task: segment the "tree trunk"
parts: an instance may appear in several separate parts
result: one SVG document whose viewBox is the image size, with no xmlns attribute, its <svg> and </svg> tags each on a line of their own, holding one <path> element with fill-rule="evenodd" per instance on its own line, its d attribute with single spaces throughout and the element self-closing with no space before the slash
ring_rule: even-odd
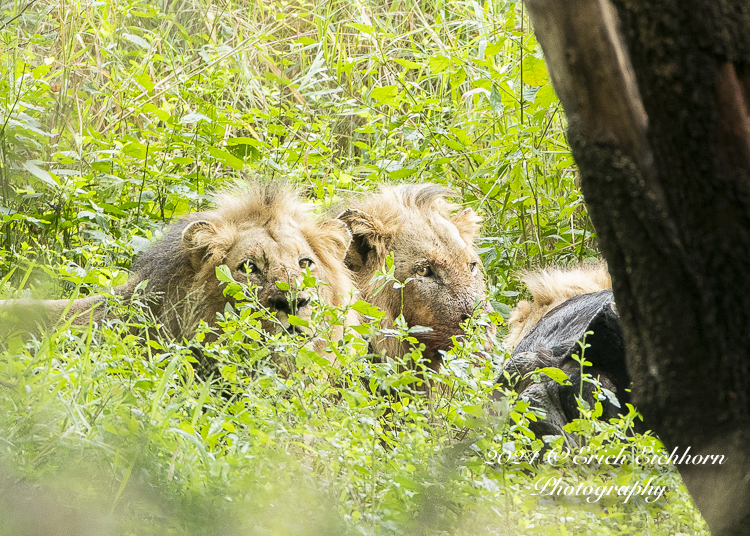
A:
<svg viewBox="0 0 750 536">
<path fill-rule="evenodd" d="M 633 399 L 647 422 L 669 449 L 690 447 L 690 455 L 724 454 L 723 465 L 678 465 L 686 485 L 715 536 L 750 533 L 750 184 L 750 1 L 734 0 L 527 0 L 529 13 L 546 56 L 552 79 L 570 121 L 569 136 L 574 156 L 580 168 L 584 195 L 612 276 L 613 288 L 627 343 L 628 367 L 633 383 Z"/>
</svg>

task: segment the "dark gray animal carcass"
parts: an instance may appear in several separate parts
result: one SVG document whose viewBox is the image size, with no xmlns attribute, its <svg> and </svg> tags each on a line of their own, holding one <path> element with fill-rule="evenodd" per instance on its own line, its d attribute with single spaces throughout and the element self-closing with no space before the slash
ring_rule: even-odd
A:
<svg viewBox="0 0 750 536">
<path fill-rule="evenodd" d="M 630 383 L 626 368 L 624 341 L 611 289 L 598 292 L 579 295 L 569 299 L 551 310 L 536 324 L 514 349 L 512 356 L 503 366 L 503 372 L 498 380 L 501 385 L 512 387 L 535 408 L 546 413 L 546 419 L 532 423 L 531 428 L 537 436 L 563 434 L 562 427 L 579 416 L 577 398 L 581 391 L 581 365 L 572 358 L 574 354 L 580 356 L 584 342 L 588 346 L 583 352 L 583 357 L 593 365 L 583 370 L 599 381 L 602 387 L 616 396 L 602 401 L 604 419 L 615 417 L 629 400 L 628 388 Z M 557 367 L 567 374 L 571 385 L 562 385 L 544 376 L 541 382 L 535 383 L 528 373 L 542 367 Z M 595 401 L 594 396 L 595 386 L 588 382 L 583 382 L 583 397 L 591 406 Z"/>
</svg>

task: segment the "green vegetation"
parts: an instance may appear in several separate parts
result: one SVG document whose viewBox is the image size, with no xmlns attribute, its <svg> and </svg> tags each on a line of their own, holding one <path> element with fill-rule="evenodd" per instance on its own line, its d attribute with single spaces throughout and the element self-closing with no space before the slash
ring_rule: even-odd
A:
<svg viewBox="0 0 750 536">
<path fill-rule="evenodd" d="M 229 2 L 117 0 L 4 3 L 0 13 L 0 297 L 65 297 L 100 293 L 124 282 L 133 257 L 173 219 L 209 205 L 211 192 L 242 174 L 281 177 L 296 183 L 321 210 L 345 196 L 394 180 L 448 184 L 485 217 L 485 237 L 480 244 L 495 309 L 506 316 L 521 290 L 513 275 L 521 268 L 578 262 L 596 256 L 596 240 L 575 182 L 576 172 L 564 138 L 565 121 L 520 2 L 500 2 Z M 332 348 L 341 367 L 333 368 L 291 336 L 258 341 L 252 326 L 258 317 L 249 304 L 226 316 L 221 337 L 203 350 L 220 362 L 214 378 L 197 378 L 192 343 L 139 335 L 117 320 L 87 330 L 64 326 L 40 338 L 0 340 L 0 534 L 653 534 L 708 533 L 675 471 L 659 465 L 553 464 L 528 459 L 544 445 L 526 427 L 535 416 L 513 396 L 494 402 L 493 384 L 503 352 L 484 353 L 477 332 L 453 349 L 441 374 L 405 372 L 394 363 L 372 363 L 360 338 Z M 659 501 L 607 499 L 591 504 L 581 498 L 537 496 L 533 485 L 560 476 L 570 485 L 630 485 L 654 477 L 669 490 Z M 598 422 L 595 408 L 574 425 L 597 453 L 659 447 L 655 437 L 632 433 L 633 412 L 615 424 Z M 147 324 L 137 313 L 130 323 Z"/>
</svg>

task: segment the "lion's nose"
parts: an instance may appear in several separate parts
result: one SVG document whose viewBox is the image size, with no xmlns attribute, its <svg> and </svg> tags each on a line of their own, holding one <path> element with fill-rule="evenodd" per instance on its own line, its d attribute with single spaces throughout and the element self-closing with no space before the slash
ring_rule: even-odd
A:
<svg viewBox="0 0 750 536">
<path fill-rule="evenodd" d="M 288 300 L 284 297 L 279 298 L 270 300 L 269 304 L 269 308 L 280 312 L 284 312 L 291 315 L 291 309 Z"/>
<path fill-rule="evenodd" d="M 269 307 L 274 310 L 288 314 L 292 314 L 296 311 L 298 311 L 306 306 L 310 303 L 310 296 L 298 295 L 295 299 L 290 301 L 288 296 L 281 296 L 269 301 Z"/>
</svg>

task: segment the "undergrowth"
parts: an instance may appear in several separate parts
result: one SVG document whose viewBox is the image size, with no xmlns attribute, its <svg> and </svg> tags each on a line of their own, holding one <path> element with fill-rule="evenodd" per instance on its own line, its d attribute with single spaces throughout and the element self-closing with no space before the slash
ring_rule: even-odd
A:
<svg viewBox="0 0 750 536">
<path fill-rule="evenodd" d="M 690 499 L 672 467 L 635 461 L 635 456 L 660 448 L 655 437 L 633 433 L 634 411 L 612 423 L 597 421 L 595 410 L 571 427 L 572 437 L 586 437 L 580 461 L 550 457 L 574 447 L 561 437 L 536 438 L 529 430 L 529 420 L 538 418 L 523 401 L 496 392 L 497 356 L 484 352 L 481 322 L 448 354 L 440 373 L 371 359 L 360 335 L 349 333 L 346 344 L 329 343 L 330 361 L 305 348 L 300 336 L 257 337 L 257 307 L 241 305 L 236 314 L 229 311 L 221 322 L 221 334 L 215 342 L 175 341 L 147 332 L 136 334 L 120 320 L 105 321 L 100 327 L 69 327 L 24 343 L 15 338 L 0 359 L 3 485 L 0 532 L 10 534 L 206 534 L 530 534 L 534 533 L 631 534 L 635 531 L 668 534 L 702 530 L 698 512 L 684 506 Z M 649 480 L 667 488 L 662 496 L 608 497 L 588 503 L 585 496 L 544 495 L 544 482 L 560 478 L 567 486 L 631 486 Z M 602 460 L 621 451 L 626 453 L 614 464 Z M 418 346 L 407 359 L 421 363 Z M 396 336 L 411 337 L 406 327 Z M 44 505 L 43 518 L 33 514 Z M 212 367 L 198 366 L 209 359 Z M 584 459 L 594 453 L 600 460 Z"/>
</svg>

